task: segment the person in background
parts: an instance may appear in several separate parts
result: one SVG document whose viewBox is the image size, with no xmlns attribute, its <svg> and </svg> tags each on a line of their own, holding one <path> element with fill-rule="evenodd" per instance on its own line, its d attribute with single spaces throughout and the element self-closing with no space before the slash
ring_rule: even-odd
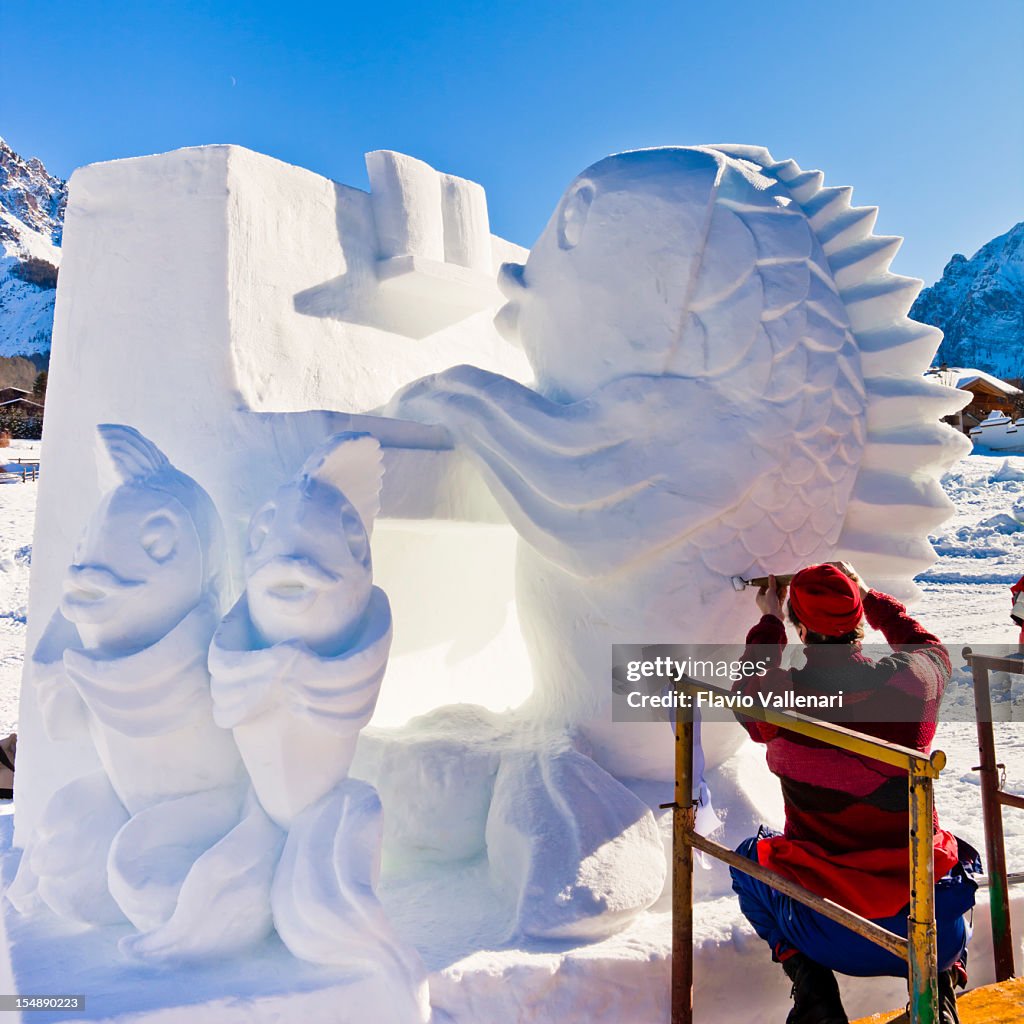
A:
<svg viewBox="0 0 1024 1024">
<path fill-rule="evenodd" d="M 939 706 L 951 673 L 950 657 L 939 639 L 912 618 L 894 597 L 867 588 L 848 563 L 809 566 L 794 576 L 788 593 L 771 577 L 755 598 L 762 617 L 748 633 L 746 657 L 755 659 L 770 648 L 772 666 L 765 677 L 751 677 L 734 684 L 733 693 L 784 692 L 821 696 L 843 691 L 844 708 L 857 708 L 856 730 L 928 753 L 934 736 Z M 906 771 L 737 715 L 753 740 L 766 745 L 769 769 L 781 780 L 786 817 L 782 835 L 763 828 L 739 847 L 738 852 L 816 894 L 836 902 L 890 930 L 906 936 L 909 905 L 909 819 Z M 794 1005 L 786 1024 L 847 1024 L 834 971 L 855 976 L 907 976 L 906 961 L 746 874 L 731 869 L 742 911 L 792 981 Z M 958 1024 L 955 988 L 966 984 L 966 955 L 969 932 L 963 915 L 973 906 L 976 887 L 970 872 L 980 869 L 976 851 L 939 826 L 937 815 L 933 824 L 941 1023 Z M 779 667 L 787 641 L 783 607 L 805 647 L 806 666 L 790 670 Z M 865 617 L 896 652 L 875 662 L 861 651 Z"/>
<path fill-rule="evenodd" d="M 1020 644 L 1024 645 L 1024 575 L 1017 582 L 1010 587 L 1012 604 L 1011 615 L 1012 621 L 1020 627 L 1020 632 L 1018 640 Z"/>
<path fill-rule="evenodd" d="M 17 738 L 17 733 L 12 733 L 0 742 L 0 799 L 12 799 L 13 795 Z"/>
</svg>

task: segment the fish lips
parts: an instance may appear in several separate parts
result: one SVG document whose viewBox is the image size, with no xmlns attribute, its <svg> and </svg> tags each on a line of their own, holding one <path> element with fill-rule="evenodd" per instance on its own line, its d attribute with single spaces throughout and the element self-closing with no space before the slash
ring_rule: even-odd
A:
<svg viewBox="0 0 1024 1024">
<path fill-rule="evenodd" d="M 311 608 L 323 591 L 335 585 L 340 581 L 340 577 L 309 559 L 301 557 L 275 557 L 264 563 L 251 572 L 246 584 L 251 599 L 255 593 L 259 599 L 268 601 L 279 611 L 286 614 L 299 615 Z"/>
<path fill-rule="evenodd" d="M 113 615 L 117 603 L 142 587 L 145 581 L 125 579 L 106 567 L 91 565 L 72 565 L 66 574 L 61 600 L 61 610 L 65 617 L 73 622 L 90 623 L 105 621 Z"/>
</svg>

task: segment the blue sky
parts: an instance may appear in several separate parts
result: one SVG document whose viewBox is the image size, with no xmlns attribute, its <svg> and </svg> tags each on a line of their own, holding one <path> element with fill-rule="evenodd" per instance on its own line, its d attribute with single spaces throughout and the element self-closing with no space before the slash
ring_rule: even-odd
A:
<svg viewBox="0 0 1024 1024">
<path fill-rule="evenodd" d="M 365 188 L 364 151 L 394 148 L 485 184 L 495 231 L 525 245 L 533 242 L 570 178 L 609 152 L 644 146 L 729 141 L 767 145 L 776 156 L 823 169 L 830 184 L 854 184 L 856 202 L 881 206 L 879 231 L 907 236 L 894 269 L 933 281 L 953 251 L 971 252 L 1024 216 L 1024 2 L 1013 0 L 862 0 L 856 3 L 736 0 L 502 2 L 272 3 L 52 1 L 8 7 L 0 40 L 0 133 L 24 156 L 36 155 L 61 176 L 84 163 L 204 143 L 235 142 Z"/>
</svg>

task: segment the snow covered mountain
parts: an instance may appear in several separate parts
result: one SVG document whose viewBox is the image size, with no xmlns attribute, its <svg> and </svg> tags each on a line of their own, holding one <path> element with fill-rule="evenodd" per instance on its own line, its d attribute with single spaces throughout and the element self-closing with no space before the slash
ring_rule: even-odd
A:
<svg viewBox="0 0 1024 1024">
<path fill-rule="evenodd" d="M 910 312 L 912 318 L 941 328 L 945 335 L 936 359 L 950 365 L 979 367 L 1004 379 L 1024 377 L 1024 221 L 983 246 L 970 260 L 958 253 L 952 257 L 938 282 L 922 291 Z"/>
<path fill-rule="evenodd" d="M 47 355 L 50 350 L 57 271 L 67 195 L 66 182 L 50 174 L 38 159 L 24 160 L 0 137 L 0 356 Z"/>
</svg>

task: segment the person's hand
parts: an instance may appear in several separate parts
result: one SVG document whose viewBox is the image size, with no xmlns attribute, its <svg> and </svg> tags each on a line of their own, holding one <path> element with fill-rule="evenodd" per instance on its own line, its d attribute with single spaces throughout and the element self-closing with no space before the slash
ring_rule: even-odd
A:
<svg viewBox="0 0 1024 1024">
<path fill-rule="evenodd" d="M 768 585 L 759 589 L 755 599 L 757 607 L 763 614 L 772 615 L 783 621 L 783 606 L 788 591 L 788 587 L 778 585 L 774 575 L 768 575 Z"/>
<path fill-rule="evenodd" d="M 865 597 L 868 593 L 869 589 L 864 582 L 855 569 L 850 563 L 843 561 L 836 561 L 827 563 L 837 569 L 853 581 L 858 588 L 861 598 Z"/>
</svg>

